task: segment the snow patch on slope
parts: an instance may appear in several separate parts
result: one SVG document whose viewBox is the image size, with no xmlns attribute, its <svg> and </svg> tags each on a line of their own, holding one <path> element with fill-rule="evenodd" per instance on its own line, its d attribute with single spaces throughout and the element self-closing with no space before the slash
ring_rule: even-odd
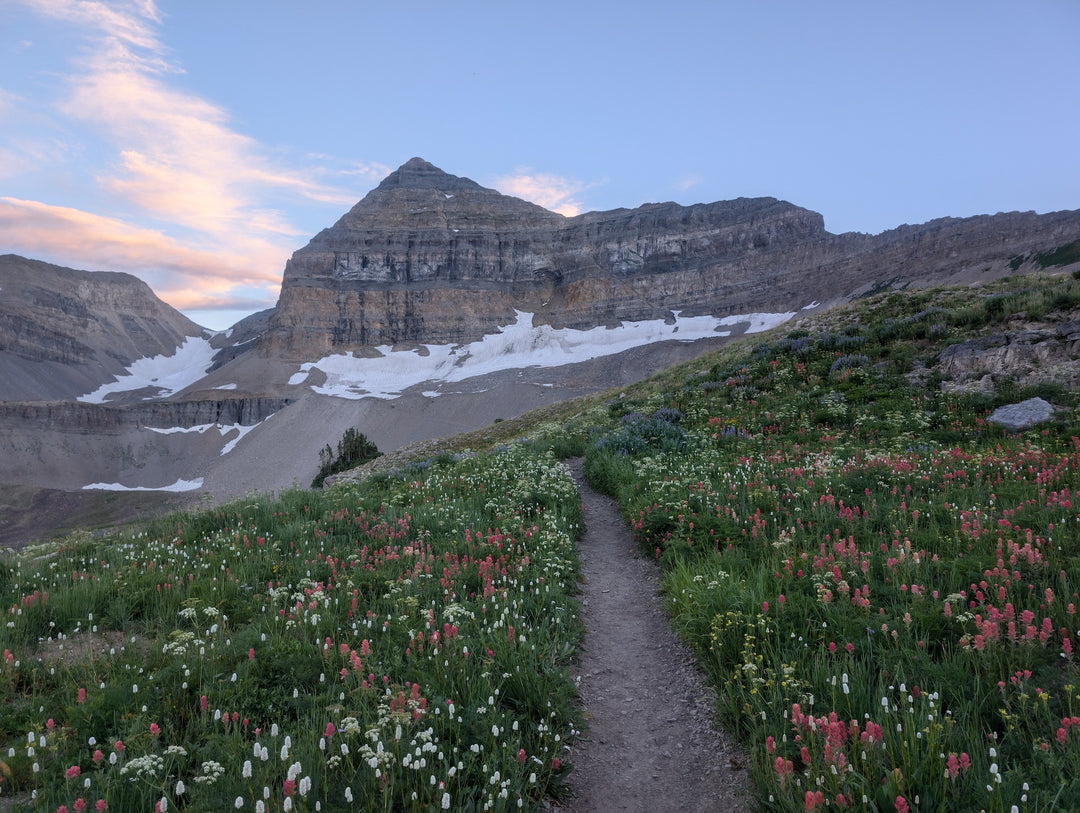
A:
<svg viewBox="0 0 1080 813">
<path fill-rule="evenodd" d="M 112 382 L 103 385 L 96 390 L 78 397 L 77 401 L 100 404 L 104 403 L 108 395 L 115 393 L 128 392 L 150 387 L 159 390 L 156 394 L 143 400 L 166 397 L 196 382 L 206 374 L 211 366 L 215 351 L 205 337 L 188 337 L 174 354 L 142 358 L 135 361 L 119 376 Z"/>
<path fill-rule="evenodd" d="M 196 433 L 201 434 L 212 429 L 217 429 L 223 438 L 234 431 L 237 433 L 235 437 L 228 441 L 219 452 L 222 456 L 232 451 L 244 436 L 263 423 L 261 422 L 253 424 L 245 425 L 237 423 L 229 425 L 215 424 L 206 424 L 187 427 L 170 427 L 166 428 L 152 427 L 144 427 L 150 431 L 162 434 L 189 433 Z M 269 415 L 264 421 L 273 416 Z"/>
<path fill-rule="evenodd" d="M 158 491 L 181 492 L 195 490 L 202 487 L 203 478 L 198 478 L 194 480 L 188 480 L 178 479 L 174 484 L 158 487 L 126 486 L 119 483 L 94 483 L 82 487 L 83 490 L 132 491 Z"/>
<path fill-rule="evenodd" d="M 712 316 L 682 317 L 674 311 L 674 324 L 662 319 L 623 323 L 614 328 L 598 327 L 586 330 L 556 329 L 546 325 L 532 326 L 532 314 L 518 311 L 515 323 L 468 345 L 424 345 L 424 353 L 412 350 L 393 352 L 390 346 L 376 347 L 379 357 L 359 358 L 350 353 L 326 356 L 315 362 L 305 363 L 289 380 L 290 385 L 302 385 L 315 370 L 325 374 L 325 383 L 311 386 L 316 393 L 350 399 L 372 398 L 393 399 L 412 386 L 425 382 L 458 382 L 473 377 L 506 370 L 533 367 L 552 367 L 582 362 L 661 341 L 689 341 L 731 335 L 721 327 L 748 324 L 746 334 L 765 331 L 791 319 L 796 313 L 753 313 L 720 318 Z"/>
</svg>

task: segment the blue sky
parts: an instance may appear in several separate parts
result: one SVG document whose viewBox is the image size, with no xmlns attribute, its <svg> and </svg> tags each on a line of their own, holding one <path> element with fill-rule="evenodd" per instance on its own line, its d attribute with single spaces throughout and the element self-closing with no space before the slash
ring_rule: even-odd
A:
<svg viewBox="0 0 1080 813">
<path fill-rule="evenodd" d="M 276 301 L 284 261 L 403 162 L 418 155 L 449 172 L 568 214 L 670 200 L 686 204 L 750 196 L 775 196 L 822 213 L 829 231 L 877 232 L 906 223 L 1003 211 L 1080 209 L 1080 3 L 1075 0 L 785 1 L 764 2 L 595 0 L 391 2 L 142 0 L 0 0 L 0 253 L 13 252 L 78 268 L 133 272 L 202 325 L 218 329 Z"/>
</svg>

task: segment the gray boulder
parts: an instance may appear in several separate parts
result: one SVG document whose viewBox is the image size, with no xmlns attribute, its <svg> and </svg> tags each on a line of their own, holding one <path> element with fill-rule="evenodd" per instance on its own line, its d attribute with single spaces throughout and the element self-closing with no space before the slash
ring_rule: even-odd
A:
<svg viewBox="0 0 1080 813">
<path fill-rule="evenodd" d="M 988 420 L 1010 431 L 1020 431 L 1048 420 L 1052 417 L 1054 409 L 1052 405 L 1043 399 L 1036 397 L 1025 401 L 1000 407 L 994 411 Z"/>
</svg>

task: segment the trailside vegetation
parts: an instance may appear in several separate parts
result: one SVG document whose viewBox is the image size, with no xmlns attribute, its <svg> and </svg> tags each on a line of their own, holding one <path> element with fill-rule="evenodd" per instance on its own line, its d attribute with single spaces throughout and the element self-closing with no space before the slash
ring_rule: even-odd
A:
<svg viewBox="0 0 1080 813">
<path fill-rule="evenodd" d="M 559 792 L 568 770 L 567 746 L 581 725 L 568 665 L 582 633 L 575 590 L 581 501 L 567 469 L 548 454 L 517 446 L 379 476 L 360 487 L 288 492 L 273 500 L 240 502 L 214 511 L 162 521 L 114 539 L 74 538 L 46 555 L 32 549 L 0 573 L 6 623 L 0 630 L 0 751 L 2 796 L 17 798 L 16 810 L 498 810 L 535 809 L 543 798 Z"/>
<path fill-rule="evenodd" d="M 670 389 L 640 401 L 625 398 L 611 405 L 613 425 L 587 451 L 586 470 L 594 483 L 616 496 L 643 548 L 661 563 L 672 622 L 695 649 L 718 690 L 723 718 L 751 749 L 757 800 L 763 810 L 1017 811 L 1080 810 L 1080 620 L 1080 433 L 1076 393 L 1045 384 L 1025 390 L 1005 381 L 995 393 L 944 392 L 926 371 L 946 344 L 968 338 L 971 325 L 992 328 L 1031 318 L 1075 321 L 1080 285 L 1069 279 L 1025 280 L 986 291 L 889 294 L 828 315 L 816 324 L 729 349 Z M 1035 395 L 1049 397 L 1059 409 L 1055 421 L 1010 434 L 986 421 L 994 406 Z"/>
</svg>

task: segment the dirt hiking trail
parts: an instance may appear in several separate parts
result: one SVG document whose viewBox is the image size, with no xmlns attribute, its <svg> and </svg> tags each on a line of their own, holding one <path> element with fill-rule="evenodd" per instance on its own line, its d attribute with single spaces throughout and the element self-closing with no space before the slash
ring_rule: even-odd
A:
<svg viewBox="0 0 1080 813">
<path fill-rule="evenodd" d="M 641 554 L 614 501 L 591 488 L 583 479 L 580 459 L 568 462 L 581 490 L 586 531 L 581 542 L 583 619 L 586 631 L 582 651 L 575 669 L 589 728 L 575 746 L 569 785 L 574 795 L 556 809 L 570 813 L 698 811 L 704 812 L 749 811 L 746 757 L 738 745 L 715 726 L 714 697 L 686 647 L 677 638 L 662 607 L 658 566 Z"/>
</svg>

